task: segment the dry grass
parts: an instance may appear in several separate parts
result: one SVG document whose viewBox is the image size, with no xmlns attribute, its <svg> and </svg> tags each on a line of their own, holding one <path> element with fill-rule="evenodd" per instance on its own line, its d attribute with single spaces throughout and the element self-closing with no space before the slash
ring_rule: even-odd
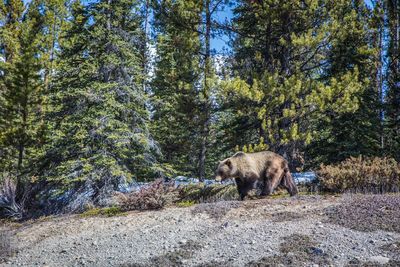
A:
<svg viewBox="0 0 400 267">
<path fill-rule="evenodd" d="M 174 188 L 171 184 L 164 184 L 162 179 L 158 179 L 149 185 L 139 190 L 141 191 L 126 194 L 122 194 L 118 195 L 121 211 L 136 210 L 154 210 L 161 209 L 167 205 L 177 202 L 179 199 L 179 191 Z"/>
<path fill-rule="evenodd" d="M 400 232 L 400 195 L 397 194 L 393 195 L 356 195 L 348 196 L 348 200 L 343 204 L 333 207 L 325 209 L 325 212 L 328 217 L 327 222 L 337 224 L 349 228 L 361 231 L 371 231 L 382 230 L 396 232 Z"/>
<path fill-rule="evenodd" d="M 17 203 L 16 198 L 17 186 L 13 179 L 10 178 L 10 175 L 6 174 L 2 174 L 3 178 L 1 179 L 2 181 L 0 185 L 0 217 L 14 219 L 19 220 L 23 218 L 24 212 L 23 206 L 21 203 Z"/>
<path fill-rule="evenodd" d="M 207 203 L 221 201 L 238 200 L 239 196 L 235 185 L 228 185 L 218 184 L 207 186 L 202 185 L 204 184 L 193 184 L 195 185 L 190 185 L 182 187 L 180 193 L 180 198 L 185 201 L 193 201 L 197 203 Z"/>
<path fill-rule="evenodd" d="M 164 184 L 161 180 L 157 180 L 148 186 L 143 188 L 139 191 L 126 194 L 120 194 L 117 196 L 120 207 L 122 211 L 135 210 L 154 210 L 161 209 L 166 206 L 173 205 L 180 207 L 189 207 L 198 203 L 206 203 L 230 200 L 238 200 L 238 195 L 236 187 L 232 185 L 217 185 L 205 186 L 202 184 L 189 185 L 176 188 L 169 184 Z"/>
</svg>

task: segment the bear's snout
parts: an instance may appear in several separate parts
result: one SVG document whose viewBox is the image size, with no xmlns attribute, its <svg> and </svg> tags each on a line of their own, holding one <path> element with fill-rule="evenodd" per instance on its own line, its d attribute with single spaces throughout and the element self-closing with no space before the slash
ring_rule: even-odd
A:
<svg viewBox="0 0 400 267">
<path fill-rule="evenodd" d="M 222 177 L 219 175 L 218 174 L 215 178 L 215 181 L 220 182 L 222 181 Z"/>
</svg>

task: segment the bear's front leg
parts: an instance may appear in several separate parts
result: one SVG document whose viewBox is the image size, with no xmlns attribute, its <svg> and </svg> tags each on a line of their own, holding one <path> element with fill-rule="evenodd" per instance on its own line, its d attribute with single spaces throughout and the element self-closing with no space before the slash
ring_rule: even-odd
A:
<svg viewBox="0 0 400 267">
<path fill-rule="evenodd" d="M 240 200 L 244 200 L 250 190 L 254 189 L 254 185 L 257 181 L 259 177 L 258 176 L 258 175 L 252 172 L 248 173 L 246 173 L 246 175 L 242 177 L 236 178 L 236 182 L 238 191 L 240 196 Z"/>
<path fill-rule="evenodd" d="M 270 179 L 266 178 L 264 181 L 262 189 L 260 196 L 267 196 L 271 194 L 272 192 L 272 181 Z"/>
<path fill-rule="evenodd" d="M 237 188 L 240 198 L 241 201 L 243 201 L 245 197 L 246 197 L 249 190 L 248 189 L 248 185 L 246 185 L 246 181 L 245 183 L 241 178 L 235 178 L 235 180 Z"/>
</svg>

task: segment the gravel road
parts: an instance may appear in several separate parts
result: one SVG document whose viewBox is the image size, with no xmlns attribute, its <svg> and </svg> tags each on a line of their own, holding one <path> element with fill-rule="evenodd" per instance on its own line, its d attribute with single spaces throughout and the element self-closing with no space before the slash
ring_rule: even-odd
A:
<svg viewBox="0 0 400 267">
<path fill-rule="evenodd" d="M 373 231 L 362 231 L 348 228 L 330 222 L 326 211 L 349 202 L 354 197 L 345 195 L 343 196 L 302 196 L 290 198 L 251 200 L 240 202 L 234 201 L 195 205 L 187 208 L 169 207 L 159 211 L 131 212 L 126 215 L 111 217 L 82 217 L 78 215 L 64 216 L 39 220 L 8 230 L 12 235 L 12 241 L 15 251 L 14 255 L 3 262 L 0 266 L 161 266 L 361 266 L 400 266 L 400 233 L 384 231 L 378 228 Z"/>
</svg>

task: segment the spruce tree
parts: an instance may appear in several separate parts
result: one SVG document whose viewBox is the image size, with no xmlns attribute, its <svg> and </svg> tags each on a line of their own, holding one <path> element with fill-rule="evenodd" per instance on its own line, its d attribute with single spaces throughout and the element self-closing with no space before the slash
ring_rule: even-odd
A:
<svg viewBox="0 0 400 267">
<path fill-rule="evenodd" d="M 218 34 L 216 25 L 214 20 L 217 13 L 225 5 L 226 1 L 154 1 L 153 6 L 155 13 L 154 23 L 157 34 L 157 55 L 155 76 L 152 83 L 154 115 L 154 131 L 156 138 L 160 143 L 166 164 L 181 173 L 198 176 L 202 180 L 213 172 L 215 159 L 208 156 L 208 152 L 213 150 L 211 146 L 215 139 L 212 131 L 215 120 L 215 107 L 213 101 L 218 82 L 213 61 L 213 52 L 211 48 L 212 37 Z"/>
<path fill-rule="evenodd" d="M 33 0 L 26 9 L 21 1 L 7 1 L 2 3 L 4 25 L 1 31 L 1 43 L 4 62 L 0 66 L 1 70 L 0 113 L 0 168 L 17 176 L 18 180 L 17 189 L 21 192 L 24 177 L 32 174 L 33 164 L 39 157 L 41 153 L 42 143 L 38 142 L 44 134 L 44 122 L 40 119 L 42 115 L 41 107 L 43 102 L 43 83 L 41 77 L 41 72 L 43 65 L 41 55 L 44 19 L 40 9 L 41 2 Z"/>
<path fill-rule="evenodd" d="M 201 2 L 197 1 L 162 1 L 153 3 L 155 17 L 153 25 L 157 33 L 156 46 L 157 55 L 155 65 L 155 74 L 151 83 L 152 99 L 152 131 L 162 151 L 164 167 L 171 171 L 186 175 L 195 174 L 198 160 L 198 150 L 196 146 L 199 134 L 198 129 L 197 99 L 198 95 L 198 85 L 200 81 L 200 39 L 198 29 L 201 18 Z"/>
<path fill-rule="evenodd" d="M 121 1 L 105 0 L 83 6 L 79 0 L 73 3 L 71 13 L 72 18 L 62 40 L 57 72 L 50 99 L 51 109 L 47 116 L 50 121 L 53 135 L 42 169 L 42 173 L 47 182 L 56 186 L 61 190 L 83 188 L 91 192 L 90 197 L 98 200 L 122 182 L 132 179 L 145 179 L 151 173 L 154 154 L 157 149 L 148 132 L 148 112 L 146 108 L 147 99 L 142 86 L 142 65 L 141 50 L 143 39 L 142 17 L 140 13 L 140 3 L 135 1 Z"/>
<path fill-rule="evenodd" d="M 400 1 L 396 0 L 387 0 L 386 3 L 388 34 L 388 54 L 387 83 L 386 108 L 385 117 L 385 128 L 386 136 L 385 149 L 387 154 L 400 160 Z"/>
</svg>

